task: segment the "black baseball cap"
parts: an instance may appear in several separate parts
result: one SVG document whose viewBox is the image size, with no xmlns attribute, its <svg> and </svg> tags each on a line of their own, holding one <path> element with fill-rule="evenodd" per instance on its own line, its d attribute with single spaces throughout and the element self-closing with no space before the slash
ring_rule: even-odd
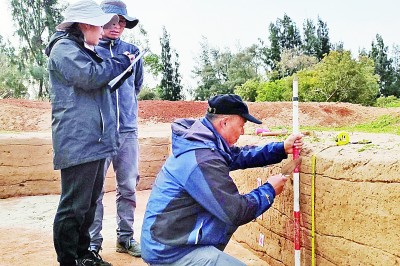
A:
<svg viewBox="0 0 400 266">
<path fill-rule="evenodd" d="M 248 121 L 258 124 L 262 124 L 262 122 L 251 115 L 249 113 L 247 105 L 243 101 L 240 96 L 233 94 L 222 94 L 211 97 L 208 101 L 209 106 L 207 110 L 208 113 L 218 114 L 237 115 L 241 116 Z"/>
</svg>

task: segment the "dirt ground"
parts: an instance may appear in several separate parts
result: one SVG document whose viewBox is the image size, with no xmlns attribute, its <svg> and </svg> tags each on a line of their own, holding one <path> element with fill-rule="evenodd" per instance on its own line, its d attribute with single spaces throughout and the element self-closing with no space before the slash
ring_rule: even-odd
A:
<svg viewBox="0 0 400 266">
<path fill-rule="evenodd" d="M 52 224 L 59 198 L 59 195 L 48 195 L 46 196 L 36 196 L 2 199 L 0 201 L 0 247 L 1 253 L 0 266 L 36 266 L 38 265 L 51 266 L 58 265 L 53 245 L 52 234 Z M 148 265 L 140 258 L 135 258 L 127 254 L 116 253 L 115 249 L 116 235 L 115 231 L 116 227 L 115 212 L 115 192 L 110 192 L 105 194 L 104 201 L 105 211 L 102 234 L 104 238 L 103 249 L 100 254 L 105 260 L 110 262 L 115 266 L 123 266 L 128 265 L 143 266 Z M 241 260 L 251 266 L 258 266 L 265 265 L 265 262 L 259 258 L 248 249 L 235 241 L 230 241 L 226 251 L 230 254 Z M 150 190 L 137 191 L 137 200 L 138 204 L 135 214 L 134 232 L 136 240 L 140 240 L 141 226 L 143 219 L 146 203 L 150 194 Z"/>
<path fill-rule="evenodd" d="M 4 199 L 0 200 L 0 246 L 1 254 L 0 265 L 57 265 L 52 240 L 52 224 L 59 195 L 49 195 Z M 366 122 L 385 114 L 400 114 L 400 108 L 378 108 L 342 103 L 299 103 L 299 119 L 300 125 L 338 126 Z M 7 99 L 0 101 L 0 134 L 15 134 L 19 132 L 49 132 L 51 128 L 51 106 L 49 102 Z M 140 101 L 139 106 L 139 135 L 141 126 L 164 127 L 176 118 L 187 117 L 197 118 L 204 115 L 207 106 L 207 102 L 196 102 L 184 101 L 180 102 L 158 101 Z M 147 265 L 140 259 L 133 258 L 125 254 L 119 254 L 114 251 L 115 239 L 115 194 L 111 192 L 106 194 L 105 201 L 106 210 L 103 233 L 105 239 L 104 248 L 101 255 L 115 265 Z M 250 112 L 264 122 L 264 127 L 273 128 L 283 127 L 290 130 L 292 123 L 292 102 L 280 102 L 278 103 L 249 103 Z M 248 265 L 265 265 L 265 263 L 245 247 L 235 241 L 231 241 L 227 248 L 227 252 L 242 260 Z M 138 196 L 138 208 L 136 213 L 135 232 L 136 237 L 139 238 L 144 209 L 149 195 L 149 191 L 139 191 Z M 246 125 L 247 132 L 254 132 L 255 125 Z"/>
<path fill-rule="evenodd" d="M 400 114 L 400 108 L 386 108 L 368 107 L 345 103 L 299 103 L 299 121 L 300 125 L 338 126 L 366 122 L 385 114 Z M 0 132 L 5 131 L 46 131 L 51 129 L 51 106 L 49 102 L 9 99 L 0 99 Z M 165 101 L 139 101 L 139 120 L 140 124 L 146 124 L 171 123 L 174 119 L 187 117 L 194 118 L 203 117 L 207 106 L 207 102 L 180 101 L 179 102 Z M 256 117 L 264 122 L 264 127 L 286 127 L 289 131 L 292 124 L 292 102 L 269 102 L 267 103 L 248 103 L 250 112 Z M 249 122 L 247 126 L 251 126 Z"/>
</svg>

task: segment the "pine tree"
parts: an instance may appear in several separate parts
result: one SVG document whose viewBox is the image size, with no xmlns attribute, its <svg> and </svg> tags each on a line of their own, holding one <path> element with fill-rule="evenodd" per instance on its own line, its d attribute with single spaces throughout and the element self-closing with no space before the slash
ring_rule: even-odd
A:
<svg viewBox="0 0 400 266">
<path fill-rule="evenodd" d="M 383 39 L 378 33 L 376 36 L 376 43 L 372 41 L 370 56 L 373 60 L 375 64 L 375 73 L 380 76 L 379 85 L 381 95 L 384 96 L 396 95 L 397 88 L 394 86 L 395 82 L 395 73 L 394 69 L 392 65 L 392 60 L 388 56 L 388 47 L 384 43 Z"/>
<path fill-rule="evenodd" d="M 160 87 L 158 92 L 161 99 L 165 100 L 175 101 L 183 99 L 182 94 L 181 77 L 179 71 L 178 55 L 175 51 L 175 60 L 172 59 L 171 52 L 170 41 L 170 37 L 164 26 L 163 28 L 163 35 L 160 41 L 161 46 L 162 50 L 161 51 L 162 77 Z"/>
<path fill-rule="evenodd" d="M 278 19 L 277 25 L 279 26 L 280 32 L 280 45 L 281 49 L 291 49 L 299 47 L 302 44 L 300 32 L 296 25 L 288 15 L 284 14 L 284 18 L 282 19 Z"/>
<path fill-rule="evenodd" d="M 312 20 L 311 19 L 307 19 L 304 23 L 303 28 L 304 33 L 303 34 L 303 42 L 302 49 L 304 53 L 305 54 L 311 56 L 317 56 L 319 43 L 318 39 L 316 35 L 316 28 Z"/>
<path fill-rule="evenodd" d="M 267 51 L 266 58 L 266 63 L 273 71 L 276 67 L 276 64 L 280 61 L 281 57 L 280 58 L 281 51 L 280 40 L 280 36 L 279 29 L 275 24 L 271 23 L 269 27 L 269 31 L 270 33 L 269 37 L 270 43 L 270 47 Z"/>
<path fill-rule="evenodd" d="M 318 20 L 317 37 L 319 44 L 317 50 L 317 56 L 320 60 L 324 59 L 322 58 L 329 53 L 331 49 L 331 46 L 329 36 L 329 30 L 327 26 L 327 23 L 323 22 L 319 17 Z"/>
</svg>

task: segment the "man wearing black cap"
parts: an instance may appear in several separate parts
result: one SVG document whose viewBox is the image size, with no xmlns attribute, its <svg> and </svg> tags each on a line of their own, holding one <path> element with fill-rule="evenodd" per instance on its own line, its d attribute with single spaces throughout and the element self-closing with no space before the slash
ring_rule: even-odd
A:
<svg viewBox="0 0 400 266">
<path fill-rule="evenodd" d="M 172 154 L 166 161 L 156 179 L 146 208 L 141 237 L 142 258 L 150 265 L 207 265 L 232 266 L 245 264 L 223 252 L 230 238 L 238 227 L 253 220 L 267 210 L 272 204 L 276 196 L 281 193 L 287 178 L 282 175 L 270 176 L 266 183 L 246 194 L 239 194 L 237 187 L 229 175 L 229 171 L 263 166 L 280 162 L 293 152 L 293 147 L 302 149 L 302 134 L 290 135 L 284 142 L 269 143 L 263 146 L 242 148 L 234 146 L 240 136 L 244 134 L 244 126 L 247 120 L 261 125 L 259 120 L 250 115 L 247 106 L 238 95 L 228 94 L 214 96 L 208 101 L 209 106 L 205 117 L 197 120 L 179 119 L 172 124 Z"/>
<path fill-rule="evenodd" d="M 106 160 L 105 170 L 106 172 L 112 161 L 117 183 L 116 194 L 117 224 L 117 236 L 116 251 L 129 254 L 133 256 L 140 257 L 141 253 L 140 249 L 140 245 L 134 238 L 134 215 L 136 204 L 136 186 L 139 180 L 138 165 L 139 148 L 138 141 L 138 103 L 137 96 L 142 88 L 143 78 L 143 62 L 141 58 L 135 65 L 132 70 L 132 75 L 128 77 L 120 87 L 112 95 L 112 101 L 117 117 L 117 127 L 119 134 L 118 150 L 116 155 Z M 138 19 L 128 15 L 125 3 L 120 0 L 103 0 L 100 5 L 102 9 L 105 13 L 117 14 L 119 17 L 119 22 L 114 24 L 104 31 L 103 37 L 96 49 L 99 55 L 105 59 L 122 53 L 127 50 L 130 54 L 139 55 L 139 49 L 135 45 L 122 41 L 120 37 L 125 28 L 132 29 L 138 24 Z M 97 202 L 96 215 L 90 230 L 91 241 L 90 246 L 91 250 L 98 253 L 101 248 L 103 240 L 101 233 L 103 217 L 103 206 L 102 202 L 104 191 L 103 190 Z"/>
</svg>

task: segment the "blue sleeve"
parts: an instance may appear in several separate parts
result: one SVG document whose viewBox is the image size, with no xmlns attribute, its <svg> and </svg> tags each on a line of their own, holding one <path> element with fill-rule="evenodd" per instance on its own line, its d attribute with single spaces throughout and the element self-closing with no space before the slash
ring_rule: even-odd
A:
<svg viewBox="0 0 400 266">
<path fill-rule="evenodd" d="M 263 213 L 270 208 L 274 201 L 274 199 L 276 195 L 275 191 L 271 184 L 267 183 L 266 183 L 251 191 L 248 195 L 255 198 L 259 207 L 257 211 L 256 216 L 257 217 Z"/>
<path fill-rule="evenodd" d="M 190 176 L 185 185 L 186 191 L 204 208 L 226 224 L 237 226 L 247 223 L 253 220 L 268 209 L 272 205 L 275 196 L 275 192 L 272 186 L 267 183 L 255 189 L 249 193 L 244 195 L 240 194 L 235 184 L 229 174 L 229 169 L 222 159 L 215 158 L 211 158 L 200 163 Z"/>
<path fill-rule="evenodd" d="M 136 94 L 139 94 L 142 88 L 144 78 L 143 71 L 144 73 L 143 66 L 143 58 L 142 58 L 136 63 L 135 74 L 135 79 L 134 83 L 135 89 Z"/>
<path fill-rule="evenodd" d="M 267 144 L 263 146 L 246 146 L 241 148 L 235 147 L 231 149 L 233 161 L 230 166 L 230 170 L 244 169 L 248 168 L 261 167 L 281 162 L 282 160 L 287 158 L 287 154 L 285 153 L 284 146 L 284 142 L 273 142 Z"/>
<path fill-rule="evenodd" d="M 103 88 L 114 78 L 123 72 L 128 67 L 130 62 L 128 57 L 124 55 L 120 55 L 112 58 L 109 58 L 101 62 L 97 62 L 88 55 L 87 52 L 82 49 L 74 42 L 69 40 L 64 39 L 59 41 L 55 44 L 51 53 L 52 68 L 55 68 L 64 75 L 65 79 L 76 87 L 80 88 L 87 91 Z"/>
</svg>

